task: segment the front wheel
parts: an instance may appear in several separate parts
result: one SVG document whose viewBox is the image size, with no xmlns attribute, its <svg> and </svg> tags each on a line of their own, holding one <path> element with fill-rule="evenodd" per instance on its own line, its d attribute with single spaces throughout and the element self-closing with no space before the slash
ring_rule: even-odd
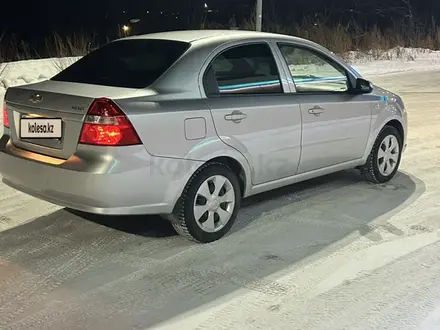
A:
<svg viewBox="0 0 440 330">
<path fill-rule="evenodd" d="M 403 145 L 402 138 L 399 132 L 395 127 L 389 126 L 385 126 L 377 138 L 366 163 L 361 169 L 361 171 L 367 181 L 375 183 L 385 183 L 391 180 L 397 172 L 401 161 L 402 145 Z"/>
<path fill-rule="evenodd" d="M 237 177 L 229 167 L 221 163 L 207 163 L 200 168 L 190 179 L 178 203 L 176 213 L 171 217 L 171 222 L 178 234 L 190 240 L 202 243 L 207 243 L 215 241 L 221 238 L 228 233 L 234 222 L 240 207 L 241 198 L 240 185 Z"/>
</svg>

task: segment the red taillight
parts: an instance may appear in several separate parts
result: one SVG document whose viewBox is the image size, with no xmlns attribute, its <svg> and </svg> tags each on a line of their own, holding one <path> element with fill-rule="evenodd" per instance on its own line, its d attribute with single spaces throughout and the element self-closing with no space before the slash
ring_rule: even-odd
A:
<svg viewBox="0 0 440 330">
<path fill-rule="evenodd" d="M 5 102 L 3 105 L 3 123 L 4 127 L 9 128 L 10 126 L 9 121 L 7 108 Z"/>
<path fill-rule="evenodd" d="M 101 98 L 95 100 L 90 107 L 85 119 L 82 130 L 79 143 L 84 144 L 106 146 L 124 146 L 141 144 L 140 139 L 130 121 L 120 108 L 112 101 L 106 98 Z"/>
</svg>

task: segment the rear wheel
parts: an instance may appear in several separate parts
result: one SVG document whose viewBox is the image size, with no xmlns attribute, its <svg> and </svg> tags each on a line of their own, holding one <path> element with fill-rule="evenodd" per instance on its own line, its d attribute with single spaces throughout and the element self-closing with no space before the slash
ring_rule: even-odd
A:
<svg viewBox="0 0 440 330">
<path fill-rule="evenodd" d="M 187 239 L 202 243 L 207 243 L 215 241 L 227 234 L 235 221 L 240 206 L 241 198 L 240 185 L 237 177 L 229 167 L 221 163 L 208 163 L 198 170 L 189 181 L 178 203 L 175 214 L 171 218 L 172 225 L 179 234 Z"/>
<path fill-rule="evenodd" d="M 402 143 L 402 138 L 398 130 L 391 126 L 385 126 L 377 138 L 367 161 L 365 165 L 361 169 L 363 176 L 369 181 L 375 183 L 384 183 L 389 181 L 394 177 L 398 170 L 401 161 Z"/>
</svg>

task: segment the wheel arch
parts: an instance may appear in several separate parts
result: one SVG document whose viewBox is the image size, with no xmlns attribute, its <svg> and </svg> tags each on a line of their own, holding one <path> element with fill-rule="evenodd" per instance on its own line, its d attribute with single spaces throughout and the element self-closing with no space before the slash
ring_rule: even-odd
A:
<svg viewBox="0 0 440 330">
<path fill-rule="evenodd" d="M 232 157 L 228 156 L 221 156 L 210 159 L 205 163 L 221 163 L 229 167 L 237 177 L 239 181 L 240 184 L 241 196 L 244 197 L 247 189 L 247 176 L 244 168 L 240 162 Z"/>
<path fill-rule="evenodd" d="M 199 171 L 204 166 L 209 163 L 221 163 L 231 168 L 233 172 L 239 180 L 241 190 L 241 194 L 243 198 L 247 196 L 252 189 L 251 174 L 251 169 L 245 157 L 240 153 L 231 148 L 228 148 L 213 154 L 205 156 L 203 161 L 199 162 L 197 166 L 191 168 L 190 171 L 185 174 L 178 189 L 172 189 L 174 198 L 170 196 L 170 204 L 173 205 L 173 210 L 175 210 L 176 205 L 178 205 L 185 187 L 191 179 L 193 175 Z"/>
<path fill-rule="evenodd" d="M 374 183 L 385 183 L 392 179 L 398 170 L 402 155 L 402 150 L 398 147 L 398 161 L 393 158 L 395 162 L 394 168 L 391 168 L 392 172 L 390 173 L 384 173 L 386 167 L 383 168 L 383 171 L 380 170 L 379 160 L 380 158 L 379 154 L 379 150 L 381 150 L 384 139 L 391 134 L 396 137 L 397 140 L 402 140 L 397 143 L 403 143 L 403 137 L 398 137 L 399 131 L 404 131 L 403 126 L 400 126 L 399 121 L 395 121 L 391 120 L 384 124 L 375 140 L 371 151 L 365 164 L 359 167 L 361 173 L 367 181 Z M 384 154 L 382 163 L 386 166 L 385 162 L 388 162 Z M 387 148 L 391 148 L 391 145 L 385 147 Z M 390 166 L 393 166 L 390 162 Z"/>
<path fill-rule="evenodd" d="M 376 121 L 371 131 L 369 140 L 366 147 L 364 156 L 362 160 L 364 162 L 367 160 L 370 154 L 376 140 L 379 135 L 386 126 L 390 126 L 396 128 L 401 135 L 402 143 L 404 144 L 406 139 L 406 135 L 405 127 L 402 121 L 403 119 L 399 117 L 390 117 L 385 120 Z M 380 121 L 384 124 L 378 125 Z"/>
<path fill-rule="evenodd" d="M 399 120 L 395 119 L 393 119 L 389 121 L 384 125 L 384 127 L 389 126 L 396 128 L 398 131 L 402 140 L 402 144 L 405 139 L 405 132 L 402 124 Z"/>
</svg>

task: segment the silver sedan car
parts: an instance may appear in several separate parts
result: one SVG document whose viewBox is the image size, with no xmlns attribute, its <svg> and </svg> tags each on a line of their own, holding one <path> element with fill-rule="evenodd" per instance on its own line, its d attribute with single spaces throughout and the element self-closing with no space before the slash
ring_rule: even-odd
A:
<svg viewBox="0 0 440 330">
<path fill-rule="evenodd" d="M 206 30 L 170 32 L 130 37 L 112 42 L 92 52 L 49 80 L 7 89 L 3 111 L 5 131 L 0 141 L 0 170 L 5 184 L 30 195 L 66 207 L 90 213 L 108 215 L 158 214 L 171 221 L 177 232 L 188 239 L 205 243 L 220 239 L 228 232 L 233 224 L 243 198 L 308 179 L 356 167 L 366 179 L 375 183 L 386 183 L 396 174 L 407 140 L 407 116 L 401 97 L 373 85 L 332 52 L 310 41 L 289 36 L 256 32 Z"/>
</svg>

